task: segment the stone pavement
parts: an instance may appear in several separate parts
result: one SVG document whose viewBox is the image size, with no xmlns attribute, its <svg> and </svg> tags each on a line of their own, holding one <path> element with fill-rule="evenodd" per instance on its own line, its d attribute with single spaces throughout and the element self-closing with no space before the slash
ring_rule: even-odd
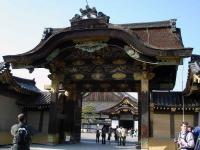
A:
<svg viewBox="0 0 200 150">
<path fill-rule="evenodd" d="M 108 142 L 104 145 L 100 143 L 98 145 L 95 141 L 95 133 L 82 133 L 81 136 L 81 143 L 77 144 L 67 144 L 51 145 L 46 145 L 32 144 L 31 146 L 31 150 L 101 150 L 99 149 L 108 150 L 115 150 L 119 149 L 128 150 L 132 150 L 136 149 L 137 143 L 137 138 L 133 137 L 133 138 L 129 136 L 127 138 L 127 142 L 125 146 L 117 146 L 117 144 L 114 140 L 114 136 L 111 137 L 111 143 L 109 144 Z M 8 150 L 10 146 L 6 146 L 4 147 L 0 147 L 0 150 Z M 101 138 L 100 139 L 101 141 Z"/>
</svg>

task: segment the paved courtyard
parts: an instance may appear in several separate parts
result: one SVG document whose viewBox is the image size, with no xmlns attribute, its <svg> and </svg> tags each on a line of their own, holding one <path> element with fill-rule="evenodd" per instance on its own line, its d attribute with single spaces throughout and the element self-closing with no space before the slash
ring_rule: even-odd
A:
<svg viewBox="0 0 200 150">
<path fill-rule="evenodd" d="M 99 149 L 108 150 L 114 150 L 119 149 L 128 150 L 132 150 L 136 149 L 137 143 L 137 138 L 133 137 L 127 136 L 127 141 L 126 146 L 117 146 L 117 144 L 114 140 L 114 136 L 111 137 L 111 143 L 109 144 L 108 142 L 104 145 L 100 143 L 98 144 L 96 143 L 95 138 L 95 133 L 82 133 L 81 138 L 82 138 L 81 143 L 77 144 L 67 144 L 53 145 L 44 145 L 32 144 L 31 146 L 31 150 L 101 150 Z M 10 146 L 6 146 L 4 147 L 0 147 L 0 150 L 3 150 L 10 149 Z"/>
</svg>

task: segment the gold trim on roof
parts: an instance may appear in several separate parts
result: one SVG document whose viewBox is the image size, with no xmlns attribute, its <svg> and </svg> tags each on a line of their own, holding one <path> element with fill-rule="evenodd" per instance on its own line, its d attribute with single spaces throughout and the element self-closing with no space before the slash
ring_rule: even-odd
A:
<svg viewBox="0 0 200 150">
<path fill-rule="evenodd" d="M 85 76 L 83 74 L 77 73 L 75 74 L 73 74 L 72 77 L 73 79 L 80 80 L 84 78 Z"/>
<path fill-rule="evenodd" d="M 115 80 L 120 80 L 126 78 L 126 74 L 119 72 L 112 74 L 112 78 L 117 79 Z"/>
</svg>

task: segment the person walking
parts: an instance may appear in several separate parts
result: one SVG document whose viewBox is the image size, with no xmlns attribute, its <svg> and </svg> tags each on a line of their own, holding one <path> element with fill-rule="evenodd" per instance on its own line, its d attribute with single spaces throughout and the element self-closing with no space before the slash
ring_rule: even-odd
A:
<svg viewBox="0 0 200 150">
<path fill-rule="evenodd" d="M 28 126 L 25 122 L 25 115 L 22 113 L 17 116 L 18 122 L 18 123 L 13 125 L 11 128 L 11 134 L 13 137 L 13 145 L 11 149 L 14 150 L 30 150 L 31 138 L 32 133 L 31 132 L 30 126 Z"/>
<path fill-rule="evenodd" d="M 119 128 L 118 127 L 116 132 L 117 132 L 118 145 L 118 146 L 122 144 L 121 133 L 121 131 L 122 127 Z"/>
<path fill-rule="evenodd" d="M 100 135 L 99 129 L 97 129 L 96 132 L 96 143 L 99 143 L 99 139 Z"/>
<path fill-rule="evenodd" d="M 109 126 L 108 131 L 108 142 L 110 143 L 111 138 L 112 130 L 111 126 Z"/>
<path fill-rule="evenodd" d="M 126 142 L 126 138 L 127 130 L 125 128 L 121 128 L 121 141 L 123 146 L 125 146 Z"/>
<path fill-rule="evenodd" d="M 114 133 L 115 141 L 116 142 L 118 142 L 118 138 L 117 131 L 118 127 L 117 125 Z"/>
<path fill-rule="evenodd" d="M 102 144 L 106 144 L 106 129 L 105 124 L 102 129 Z"/>
</svg>

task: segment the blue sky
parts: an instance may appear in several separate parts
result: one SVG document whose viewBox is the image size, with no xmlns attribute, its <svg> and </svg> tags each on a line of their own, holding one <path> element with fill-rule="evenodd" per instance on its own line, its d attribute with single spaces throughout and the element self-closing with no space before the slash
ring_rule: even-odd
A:
<svg viewBox="0 0 200 150">
<path fill-rule="evenodd" d="M 69 21 L 76 13 L 79 13 L 79 8 L 85 8 L 86 4 L 86 0 L 75 0 L 71 1 L 67 0 L 11 0 L 7 1 L 0 0 L 0 61 L 3 61 L 2 56 L 4 55 L 17 54 L 29 51 L 37 45 L 41 39 L 44 28 L 49 27 L 57 28 L 70 26 Z M 117 24 L 125 23 L 146 22 L 166 20 L 176 18 L 177 20 L 177 27 L 181 28 L 183 42 L 186 47 L 194 47 L 193 54 L 200 54 L 199 47 L 200 49 L 200 19 L 199 21 L 200 13 L 200 1 L 198 0 L 152 0 L 88 0 L 89 5 L 92 7 L 96 7 L 97 11 L 101 11 L 110 17 L 110 22 Z M 50 82 L 47 78 L 48 71 L 42 69 L 38 69 L 33 74 L 29 74 L 27 70 L 14 70 L 12 71 L 14 75 L 26 78 L 35 78 L 38 86 L 42 88 L 44 84 L 49 84 Z M 180 67 L 177 76 L 177 83 L 174 90 L 182 90 L 182 71 L 183 73 L 183 80 L 186 81 L 187 77 L 187 65 L 188 59 L 184 59 L 184 67 Z"/>
</svg>

